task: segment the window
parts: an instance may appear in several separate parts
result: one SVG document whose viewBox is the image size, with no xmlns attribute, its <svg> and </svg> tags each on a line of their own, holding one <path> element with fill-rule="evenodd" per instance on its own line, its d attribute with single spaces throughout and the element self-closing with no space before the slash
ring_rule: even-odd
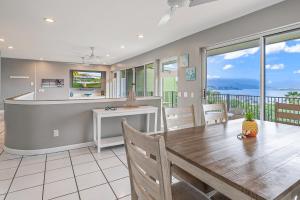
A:
<svg viewBox="0 0 300 200">
<path fill-rule="evenodd" d="M 256 118 L 260 118 L 260 111 L 259 107 L 260 99 L 260 53 L 259 40 L 253 40 L 228 46 L 207 51 L 207 99 L 208 103 L 225 103 L 229 110 L 239 110 L 245 112 L 252 112 Z"/>
<path fill-rule="evenodd" d="M 126 69 L 126 96 L 127 96 L 129 92 L 132 88 L 134 83 L 133 70 L 132 68 L 130 69 Z"/>
<path fill-rule="evenodd" d="M 300 67 L 299 63 L 300 59 L 300 30 L 296 30 L 273 35 L 266 37 L 265 41 L 266 45 L 265 58 L 265 91 L 266 95 L 265 100 L 265 119 L 271 121 L 275 121 L 275 102 L 284 103 L 296 104 L 300 104 Z"/>
<path fill-rule="evenodd" d="M 145 96 L 144 91 L 145 93 L 145 70 L 144 66 L 140 66 L 135 68 L 135 90 L 136 96 Z"/>
<path fill-rule="evenodd" d="M 145 65 L 146 73 L 146 96 L 154 96 L 155 80 L 155 71 L 154 64 L 152 63 L 148 64 Z"/>
<path fill-rule="evenodd" d="M 120 73 L 120 96 L 122 97 L 126 97 L 126 70 L 121 70 Z"/>
</svg>

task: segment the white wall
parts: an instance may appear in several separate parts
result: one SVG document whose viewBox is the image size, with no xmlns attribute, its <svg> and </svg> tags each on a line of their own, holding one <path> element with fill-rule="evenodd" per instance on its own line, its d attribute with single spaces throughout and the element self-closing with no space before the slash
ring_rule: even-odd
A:
<svg viewBox="0 0 300 200">
<path fill-rule="evenodd" d="M 186 98 L 182 97 L 178 99 L 179 106 L 185 106 L 194 104 L 199 112 L 201 111 L 200 104 L 202 94 L 201 89 L 202 83 L 201 79 L 202 69 L 201 65 L 202 63 L 200 52 L 200 48 L 205 47 L 212 46 L 218 43 L 237 38 L 257 33 L 279 27 L 298 22 L 300 21 L 300 11 L 299 13 L 300 4 L 300 0 L 286 0 L 286 1 L 253 13 L 240 18 L 192 35 L 143 54 L 112 65 L 115 69 L 142 65 L 152 60 L 158 59 L 162 60 L 169 57 L 181 55 L 185 53 L 189 53 L 190 63 L 190 67 L 196 67 L 197 79 L 196 81 L 185 81 L 185 68 L 179 68 L 178 75 L 179 75 L 178 80 L 179 84 L 177 89 L 182 92 L 194 92 L 196 97 L 192 98 L 190 97 Z"/>
</svg>

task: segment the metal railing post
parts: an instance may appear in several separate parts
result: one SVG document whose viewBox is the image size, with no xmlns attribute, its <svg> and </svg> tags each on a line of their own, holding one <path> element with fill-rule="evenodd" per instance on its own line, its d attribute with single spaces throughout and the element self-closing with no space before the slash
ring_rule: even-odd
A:
<svg viewBox="0 0 300 200">
<path fill-rule="evenodd" d="M 226 96 L 226 101 L 227 111 L 229 111 L 230 107 L 230 96 L 228 93 Z"/>
</svg>

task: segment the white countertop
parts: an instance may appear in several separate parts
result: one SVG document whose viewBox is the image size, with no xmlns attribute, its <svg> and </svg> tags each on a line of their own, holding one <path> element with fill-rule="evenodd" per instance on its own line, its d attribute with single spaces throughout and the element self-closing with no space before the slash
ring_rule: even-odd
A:
<svg viewBox="0 0 300 200">
<path fill-rule="evenodd" d="M 104 103 L 125 101 L 128 99 L 126 98 L 106 98 L 102 96 L 80 97 L 76 97 L 71 99 L 59 100 L 31 100 L 26 98 L 26 100 L 22 98 L 23 95 L 15 98 L 11 98 L 4 100 L 4 103 L 9 104 L 14 104 L 33 105 L 37 105 L 56 104 L 65 104 L 84 103 L 99 103 L 103 102 Z M 161 99 L 161 97 L 154 97 L 150 96 L 152 97 L 136 97 L 137 102 L 138 101 L 147 100 Z M 24 96 L 28 95 L 29 94 L 24 94 Z"/>
</svg>

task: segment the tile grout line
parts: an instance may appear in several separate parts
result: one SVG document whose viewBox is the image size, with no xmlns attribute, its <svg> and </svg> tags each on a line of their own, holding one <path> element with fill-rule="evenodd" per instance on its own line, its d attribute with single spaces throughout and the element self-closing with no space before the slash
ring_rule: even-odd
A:
<svg viewBox="0 0 300 200">
<path fill-rule="evenodd" d="M 47 157 L 47 153 L 46 155 L 45 162 L 44 173 L 44 177 L 42 191 L 42 200 L 44 200 L 44 191 L 45 185 L 46 171 Z"/>
<path fill-rule="evenodd" d="M 128 168 L 125 164 L 125 163 L 118 157 L 122 155 L 118 155 L 112 150 L 111 150 L 115 156 L 119 159 L 124 166 L 128 169 Z M 121 179 L 127 178 L 128 177 L 125 177 L 111 181 L 112 182 L 117 181 Z M 125 196 L 124 196 L 120 198 L 118 198 L 118 200 L 126 197 L 132 195 L 130 194 Z M 126 156 L 126 151 L 125 154 Z"/>
<path fill-rule="evenodd" d="M 127 165 L 124 163 L 114 151 L 112 151 L 115 156 L 119 159 L 124 166 L 128 169 Z M 125 154 L 126 156 L 126 151 Z M 120 154 L 120 156 L 121 156 L 121 155 Z"/>
<path fill-rule="evenodd" d="M 79 200 L 81 200 L 81 195 L 80 197 L 79 189 L 77 181 L 75 174 L 74 168 L 71 157 L 70 150 L 68 150 L 69 158 L 71 163 L 71 167 L 73 172 L 75 182 L 77 190 L 77 193 L 79 197 Z"/>
<path fill-rule="evenodd" d="M 23 156 L 22 156 L 16 170 L 13 177 L 8 189 L 5 195 L 4 200 L 6 199 L 10 189 L 14 180 L 19 168 L 23 158 Z"/>
<path fill-rule="evenodd" d="M 101 172 L 106 180 L 108 185 L 112 191 L 116 198 L 117 200 L 118 198 L 118 197 L 110 184 L 105 174 L 104 173 L 104 172 L 101 168 L 94 155 L 91 151 L 89 147 L 88 149 L 92 155 L 94 159 L 94 160 L 96 163 Z"/>
</svg>

